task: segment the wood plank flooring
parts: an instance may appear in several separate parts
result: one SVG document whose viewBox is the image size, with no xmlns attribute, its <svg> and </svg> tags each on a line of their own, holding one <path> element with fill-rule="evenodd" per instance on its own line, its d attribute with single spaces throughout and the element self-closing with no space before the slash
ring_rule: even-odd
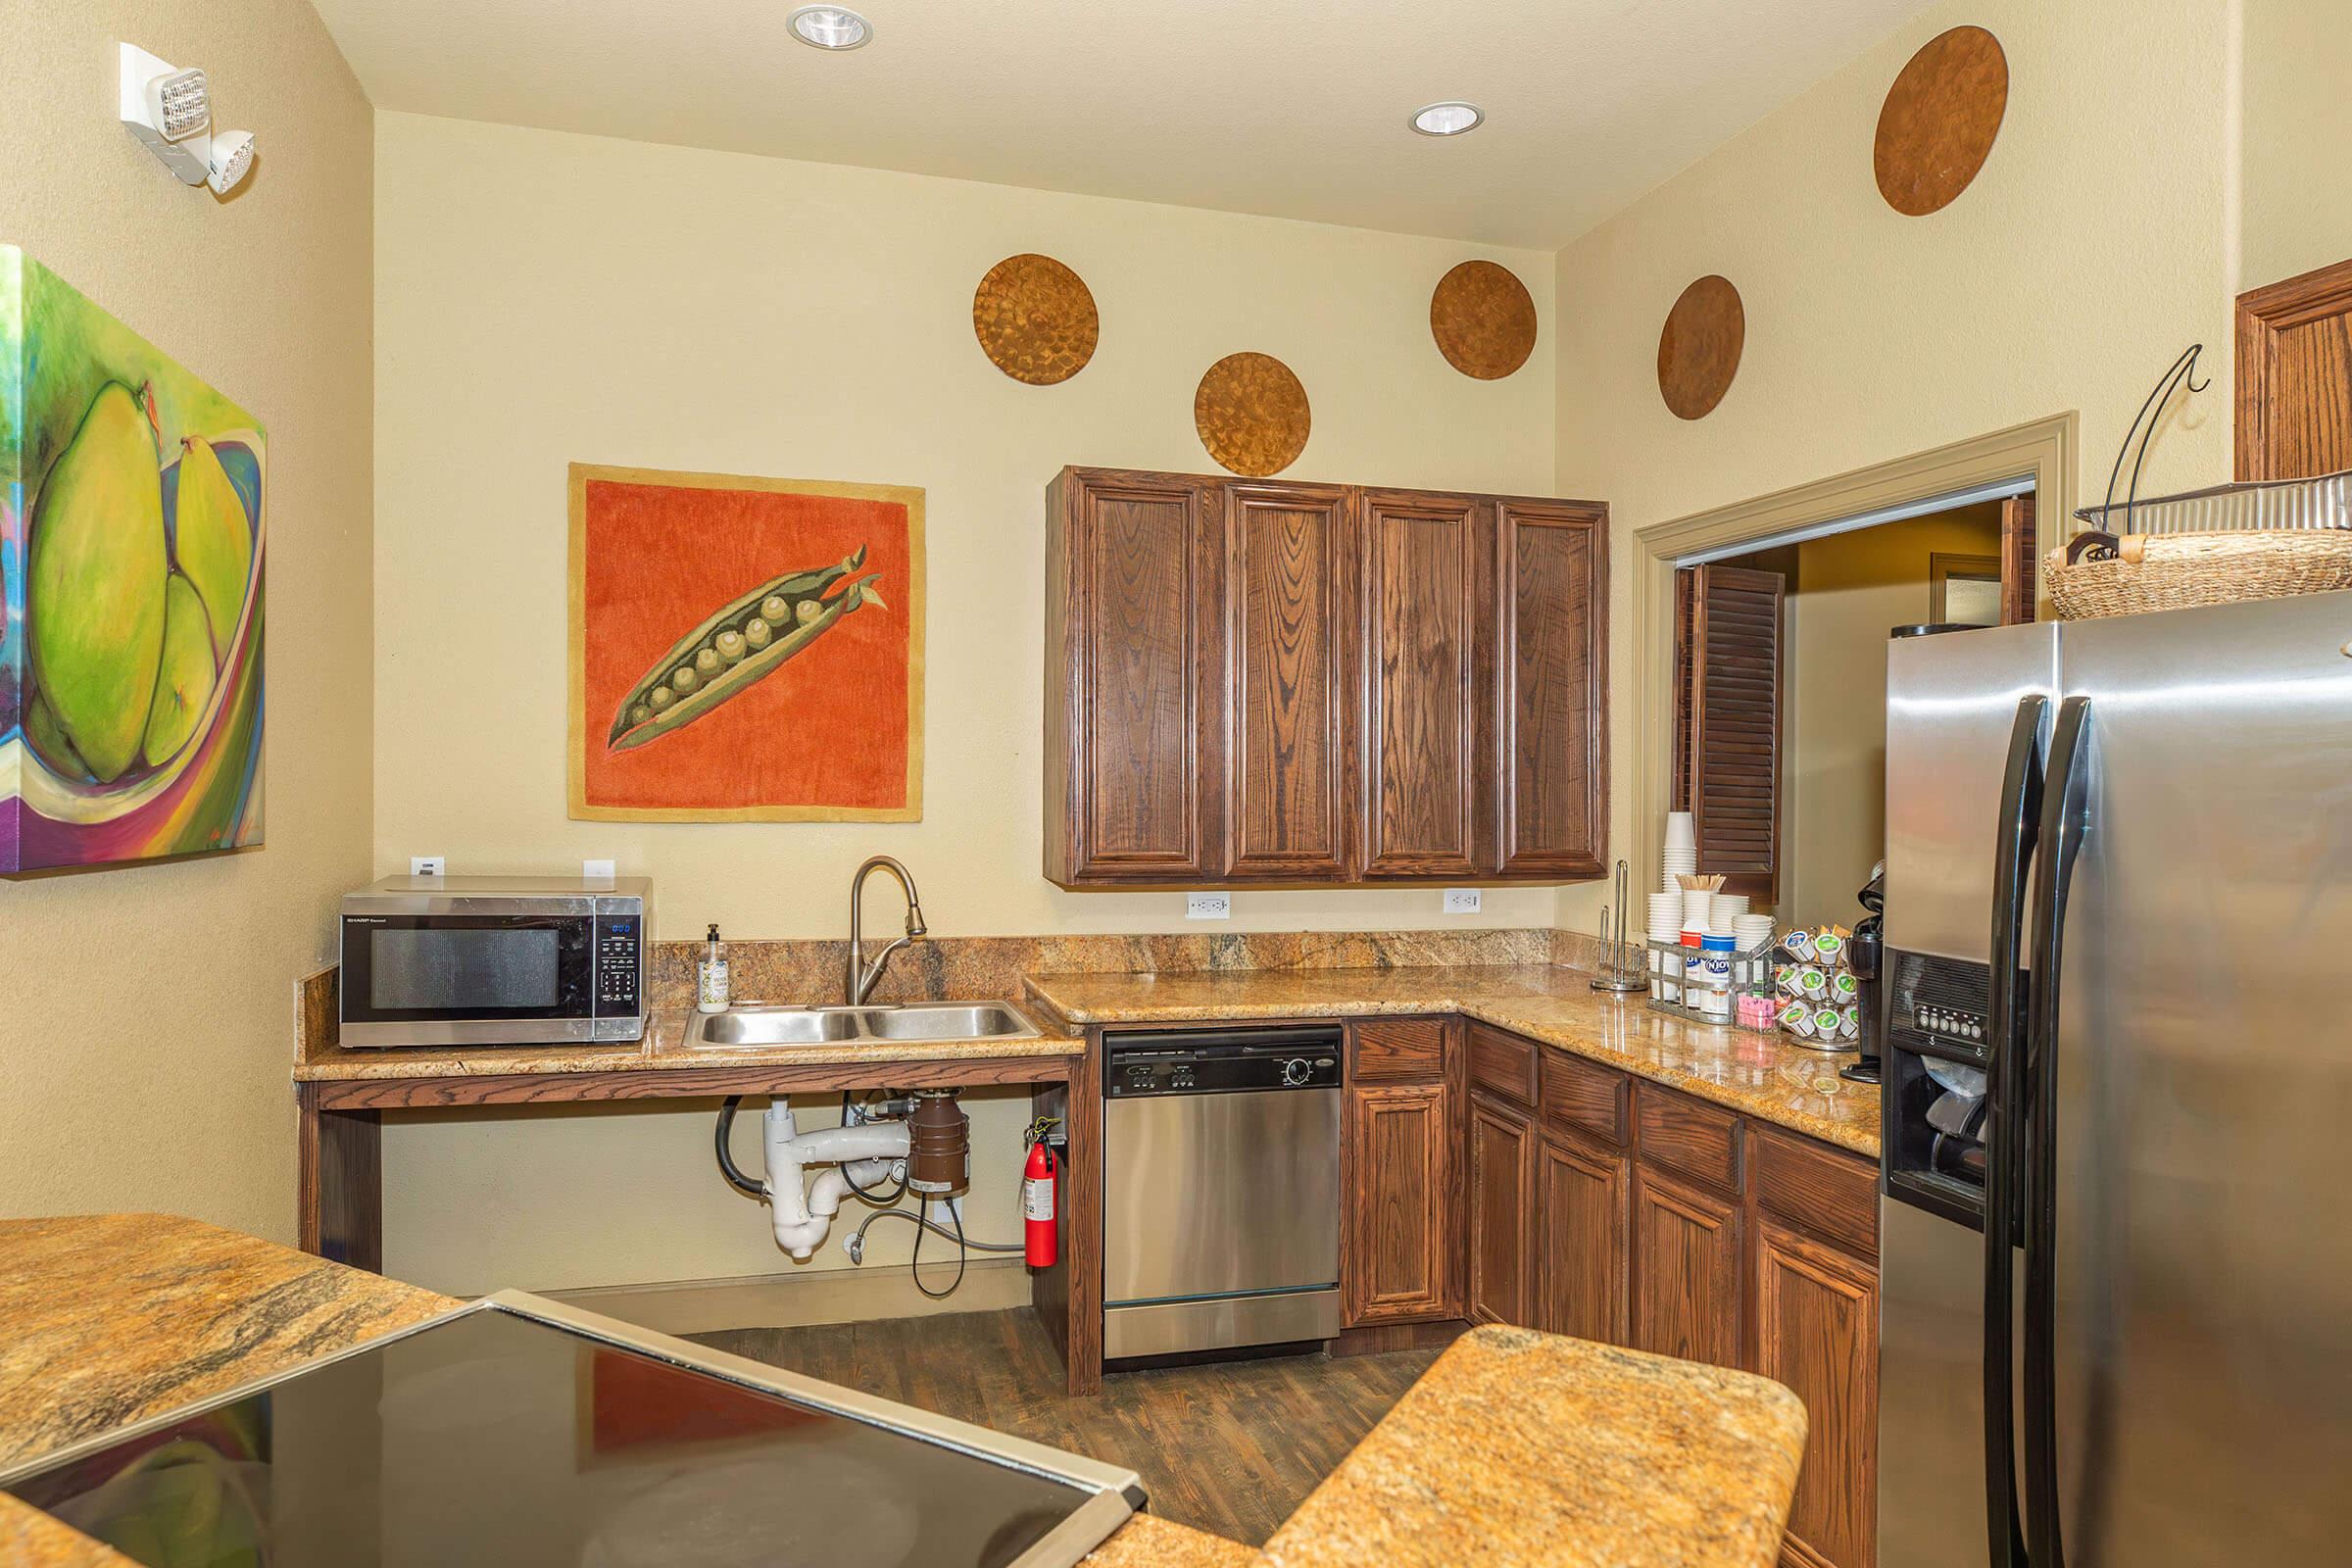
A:
<svg viewBox="0 0 2352 1568">
<path fill-rule="evenodd" d="M 1073 1400 L 1063 1393 L 1060 1358 L 1032 1309 L 1020 1309 L 806 1327 L 736 1330 L 693 1336 L 706 1346 L 1129 1468 L 1142 1475 L 1154 1514 L 1258 1546 L 1436 1358 L 1437 1349 L 1405 1349 L 1335 1360 L 1320 1354 L 1212 1363 L 1110 1374 L 1101 1395 Z"/>
</svg>

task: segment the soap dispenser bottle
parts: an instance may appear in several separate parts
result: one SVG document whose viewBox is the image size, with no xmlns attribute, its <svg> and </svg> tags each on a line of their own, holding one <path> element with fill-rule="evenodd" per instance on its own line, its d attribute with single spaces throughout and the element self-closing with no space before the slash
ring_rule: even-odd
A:
<svg viewBox="0 0 2352 1568">
<path fill-rule="evenodd" d="M 706 953 L 698 966 L 698 1010 L 704 1013 L 718 1013 L 726 1010 L 730 1001 L 729 964 L 717 925 L 713 923 L 709 926 Z"/>
</svg>

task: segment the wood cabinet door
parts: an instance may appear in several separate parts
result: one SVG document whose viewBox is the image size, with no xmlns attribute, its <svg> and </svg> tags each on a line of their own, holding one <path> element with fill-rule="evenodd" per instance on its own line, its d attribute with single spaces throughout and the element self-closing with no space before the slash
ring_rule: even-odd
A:
<svg viewBox="0 0 2352 1568">
<path fill-rule="evenodd" d="M 1058 883 L 1204 880 L 1221 870 L 1223 745 L 1222 528 L 1213 483 L 1181 476 L 1079 470 L 1064 475 L 1065 498 L 1053 590 L 1063 667 L 1059 698 L 1049 696 L 1049 754 L 1067 774 L 1047 781 L 1048 874 Z"/>
<path fill-rule="evenodd" d="M 1501 726 L 1498 820 L 1502 873 L 1571 878 L 1601 876 L 1607 829 L 1607 637 L 1606 507 L 1504 500 L 1497 509 L 1499 722 Z"/>
<path fill-rule="evenodd" d="M 1473 1321 L 1532 1326 L 1538 1140 L 1529 1113 L 1479 1095 L 1472 1095 L 1468 1122 L 1469 1158 L 1468 1314 Z"/>
<path fill-rule="evenodd" d="M 1870 1568 L 1875 1561 L 1877 1401 L 1879 1294 L 1876 1271 L 1869 1265 L 1766 1218 L 1759 1225 L 1753 1283 L 1757 1345 L 1756 1371 L 1788 1386 L 1802 1399 L 1810 1419 L 1806 1447 L 1788 1529 L 1787 1561 L 1842 1568 Z"/>
<path fill-rule="evenodd" d="M 1637 1161 L 1634 1174 L 1631 1225 L 1630 1341 L 1638 1348 L 1726 1367 L 1740 1365 L 1740 1214 L 1734 1201 L 1685 1186 Z"/>
<path fill-rule="evenodd" d="M 1448 1086 L 1442 1083 L 1358 1086 L 1348 1090 L 1347 1158 L 1348 1192 L 1342 1266 L 1342 1289 L 1348 1326 L 1432 1320 L 1449 1317 L 1448 1218 L 1446 1207 L 1453 1176 Z"/>
<path fill-rule="evenodd" d="M 1473 499 L 1367 490 L 1361 499 L 1363 674 L 1361 874 L 1366 878 L 1478 875 L 1494 871 L 1493 825 L 1495 789 L 1492 695 L 1494 505 Z"/>
<path fill-rule="evenodd" d="M 1303 485 L 1231 484 L 1224 491 L 1232 728 L 1227 775 L 1228 851 L 1222 871 L 1234 877 L 1345 881 L 1350 874 L 1347 773 L 1351 703 L 1348 512 L 1345 490 Z"/>
<path fill-rule="evenodd" d="M 1622 1345 L 1627 1339 L 1630 1160 L 1620 1152 L 1598 1151 L 1553 1135 L 1543 1140 L 1540 1154 L 1536 1257 L 1538 1303 L 1535 1326 L 1550 1332 L 1600 1343 Z"/>
</svg>

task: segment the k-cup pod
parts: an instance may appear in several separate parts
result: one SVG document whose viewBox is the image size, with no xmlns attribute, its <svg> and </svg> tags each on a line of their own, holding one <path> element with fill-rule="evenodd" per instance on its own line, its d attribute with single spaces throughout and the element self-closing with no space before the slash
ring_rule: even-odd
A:
<svg viewBox="0 0 2352 1568">
<path fill-rule="evenodd" d="M 1859 1040 L 1859 1010 L 1858 1004 L 1849 1004 L 1840 1009 L 1839 1018 L 1838 1036 L 1841 1040 L 1850 1041 Z"/>
<path fill-rule="evenodd" d="M 1782 1026 L 1797 1039 L 1808 1040 L 1815 1038 L 1816 1030 L 1813 1011 L 1809 1005 L 1801 1003 L 1784 1010 L 1781 1016 Z"/>
<path fill-rule="evenodd" d="M 1828 980 L 1825 971 L 1816 965 L 1808 964 L 1798 970 L 1798 994 L 1808 999 L 1820 999 L 1826 996 L 1828 991 Z"/>
<path fill-rule="evenodd" d="M 1797 959 L 1800 963 L 1812 959 L 1815 956 L 1812 933 L 1800 930 L 1791 932 L 1785 940 L 1784 945 L 1793 958 Z"/>
<path fill-rule="evenodd" d="M 1836 928 L 1826 928 L 1814 934 L 1812 940 L 1814 956 L 1825 963 L 1839 961 L 1844 949 L 1845 939 Z"/>
<path fill-rule="evenodd" d="M 1784 963 L 1778 966 L 1775 978 L 1776 989 L 1785 997 L 1793 997 L 1798 994 L 1799 986 L 1798 976 L 1799 966 L 1792 963 Z"/>
<path fill-rule="evenodd" d="M 1817 1038 L 1834 1039 L 1838 1037 L 1841 1022 L 1840 1009 L 1834 1006 L 1821 1006 L 1813 1013 L 1814 1033 Z"/>
<path fill-rule="evenodd" d="M 1831 977 L 1831 995 L 1840 1002 L 1849 1002 L 1858 995 L 1858 982 L 1850 970 L 1838 969 Z"/>
</svg>

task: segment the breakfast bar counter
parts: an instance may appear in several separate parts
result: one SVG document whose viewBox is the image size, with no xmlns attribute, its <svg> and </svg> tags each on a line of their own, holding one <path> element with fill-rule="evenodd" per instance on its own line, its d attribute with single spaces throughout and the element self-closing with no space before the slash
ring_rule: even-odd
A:
<svg viewBox="0 0 2352 1568">
<path fill-rule="evenodd" d="M 1482 1328 L 1456 1342 L 1276 1533 L 1263 1551 L 1145 1515 L 1128 1522 L 1089 1561 L 1089 1568 L 1314 1568 L 1345 1563 L 1422 1568 L 1463 1563 L 1767 1568 L 1777 1556 L 1805 1437 L 1804 1409 L 1787 1389 L 1761 1378 L 1515 1329 Z M 7 1467 L 424 1320 L 460 1304 L 449 1298 L 198 1222 L 151 1213 L 0 1222 L 0 1467 Z M 37 1568 L 126 1568 L 129 1558 L 0 1494 L 0 1561 Z"/>
</svg>

